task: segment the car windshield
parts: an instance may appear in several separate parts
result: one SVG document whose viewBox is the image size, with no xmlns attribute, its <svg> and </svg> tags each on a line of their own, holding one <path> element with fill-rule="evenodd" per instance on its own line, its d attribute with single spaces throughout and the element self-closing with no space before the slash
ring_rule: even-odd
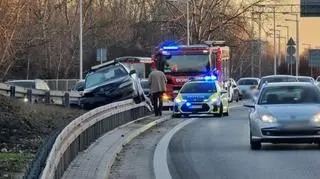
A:
<svg viewBox="0 0 320 179">
<path fill-rule="evenodd" d="M 166 61 L 164 72 L 167 73 L 173 73 L 198 72 L 205 72 L 210 68 L 209 59 L 209 55 L 207 54 L 173 54 L 170 59 Z"/>
<path fill-rule="evenodd" d="M 209 82 L 205 82 L 201 83 L 188 83 L 183 86 L 180 92 L 181 93 L 213 93 L 217 92 L 216 88 L 215 83 Z"/>
<path fill-rule="evenodd" d="M 262 78 L 259 84 L 258 89 L 261 89 L 262 85 L 266 82 L 271 83 L 288 82 L 298 82 L 297 78 L 292 76 L 293 77 L 289 76 L 287 77 L 272 77 Z"/>
<path fill-rule="evenodd" d="M 305 86 L 279 86 L 277 87 L 268 87 L 263 90 L 260 96 L 259 100 L 259 104 L 265 105 L 274 104 L 289 104 L 310 103 L 320 103 L 320 94 L 319 90 L 315 87 Z"/>
<path fill-rule="evenodd" d="M 252 85 L 250 86 L 254 85 L 258 85 L 258 81 L 254 79 L 241 79 L 238 81 L 238 85 Z"/>
<path fill-rule="evenodd" d="M 127 71 L 122 67 L 123 66 L 117 65 L 118 66 L 111 65 L 88 74 L 85 81 L 85 88 L 89 88 L 102 83 L 121 77 L 128 75 Z"/>
<path fill-rule="evenodd" d="M 298 77 L 298 81 L 301 82 L 309 82 L 313 83 L 314 82 L 312 78 L 300 77 Z"/>
</svg>

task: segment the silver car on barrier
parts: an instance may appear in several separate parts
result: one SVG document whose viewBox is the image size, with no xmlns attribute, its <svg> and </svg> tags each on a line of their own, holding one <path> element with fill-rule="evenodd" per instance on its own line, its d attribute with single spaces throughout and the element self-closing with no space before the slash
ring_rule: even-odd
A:
<svg viewBox="0 0 320 179">
<path fill-rule="evenodd" d="M 244 106 L 252 108 L 250 115 L 249 113 L 250 129 L 250 141 L 251 149 L 255 150 L 261 148 L 261 143 L 313 143 L 320 144 L 320 89 L 311 83 L 301 82 L 284 82 L 282 83 L 271 83 L 267 84 L 262 88 L 258 97 L 255 102 L 245 104 Z"/>
</svg>

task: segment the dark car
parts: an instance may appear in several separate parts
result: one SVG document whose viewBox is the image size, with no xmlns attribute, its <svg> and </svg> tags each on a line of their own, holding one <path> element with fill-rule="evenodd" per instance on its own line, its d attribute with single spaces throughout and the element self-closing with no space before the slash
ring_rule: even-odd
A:
<svg viewBox="0 0 320 179">
<path fill-rule="evenodd" d="M 149 97 L 150 97 L 150 86 L 148 80 L 149 79 L 141 79 L 140 83 L 141 81 L 141 85 L 143 89 L 145 95 Z"/>
<path fill-rule="evenodd" d="M 135 70 L 129 71 L 124 65 L 120 63 L 115 61 L 111 61 L 97 66 L 92 67 L 86 77 L 85 82 L 85 88 L 81 97 L 80 102 L 81 107 L 85 109 L 91 109 L 114 102 L 129 99 L 133 99 L 137 104 L 144 100 L 144 96 L 142 88 L 140 83 L 137 77 Z"/>
</svg>

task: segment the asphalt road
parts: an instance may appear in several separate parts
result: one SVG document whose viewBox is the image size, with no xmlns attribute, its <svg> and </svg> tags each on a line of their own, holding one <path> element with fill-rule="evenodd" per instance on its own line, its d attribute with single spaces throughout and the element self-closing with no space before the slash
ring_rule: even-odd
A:
<svg viewBox="0 0 320 179">
<path fill-rule="evenodd" d="M 274 145 L 265 143 L 260 151 L 250 151 L 249 140 L 248 111 L 245 107 L 237 107 L 232 109 L 230 117 L 216 118 L 198 118 L 192 123 L 186 126 L 180 131 L 174 135 L 169 146 L 168 163 L 171 175 L 175 179 L 181 178 L 182 179 L 195 179 L 199 178 L 204 179 L 296 179 L 320 179 L 320 150 L 316 145 L 302 144 L 295 145 L 293 144 L 280 144 Z"/>
</svg>

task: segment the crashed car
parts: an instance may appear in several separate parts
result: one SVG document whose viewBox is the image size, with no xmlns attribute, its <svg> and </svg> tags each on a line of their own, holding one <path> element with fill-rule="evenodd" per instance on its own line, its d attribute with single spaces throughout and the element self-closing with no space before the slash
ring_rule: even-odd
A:
<svg viewBox="0 0 320 179">
<path fill-rule="evenodd" d="M 80 106 L 85 109 L 91 109 L 114 102 L 123 100 L 132 99 L 137 103 L 139 103 L 144 100 L 144 95 L 143 90 L 136 74 L 135 69 L 130 71 L 122 64 L 116 61 L 112 61 L 103 64 L 92 67 L 86 77 L 85 82 L 85 88 L 82 94 L 80 101 Z"/>
</svg>

